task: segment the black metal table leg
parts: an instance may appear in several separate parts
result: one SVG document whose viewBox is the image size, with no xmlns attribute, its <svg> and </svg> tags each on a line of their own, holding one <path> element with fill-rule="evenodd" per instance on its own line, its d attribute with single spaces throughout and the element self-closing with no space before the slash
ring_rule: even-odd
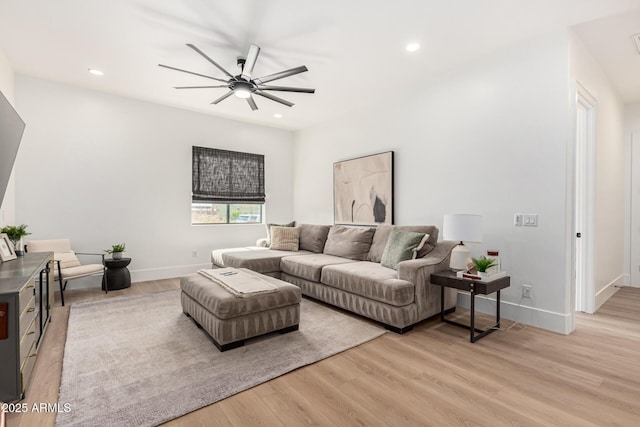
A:
<svg viewBox="0 0 640 427">
<path fill-rule="evenodd" d="M 474 290 L 472 290 L 470 294 L 470 328 L 469 326 L 470 332 L 470 342 L 473 343 L 475 342 L 475 295 L 476 295 Z"/>
<path fill-rule="evenodd" d="M 441 310 L 440 315 L 441 321 L 444 321 L 445 319 L 445 303 L 444 305 L 445 297 L 445 293 L 444 286 L 442 286 L 441 289 Z"/>
</svg>

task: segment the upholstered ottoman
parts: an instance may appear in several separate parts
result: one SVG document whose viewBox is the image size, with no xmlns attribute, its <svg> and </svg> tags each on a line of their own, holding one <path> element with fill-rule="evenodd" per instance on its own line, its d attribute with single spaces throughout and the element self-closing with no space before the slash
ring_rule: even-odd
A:
<svg viewBox="0 0 640 427">
<path fill-rule="evenodd" d="M 276 291 L 240 297 L 236 296 L 222 286 L 199 274 L 188 275 L 181 279 L 181 301 L 184 313 L 192 319 L 211 336 L 217 348 L 223 351 L 244 345 L 244 340 L 276 331 L 285 333 L 297 330 L 299 325 L 301 292 L 297 286 L 245 269 L 238 270 L 267 281 L 276 287 Z"/>
</svg>

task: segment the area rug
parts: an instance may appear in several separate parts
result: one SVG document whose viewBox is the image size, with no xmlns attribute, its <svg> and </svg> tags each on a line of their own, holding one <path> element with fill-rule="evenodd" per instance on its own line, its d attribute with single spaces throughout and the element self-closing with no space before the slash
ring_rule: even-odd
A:
<svg viewBox="0 0 640 427">
<path fill-rule="evenodd" d="M 307 365 L 371 340 L 383 334 L 385 330 L 379 326 L 308 299 L 302 299 L 300 330 L 282 335 L 274 334 L 248 341 L 243 347 L 220 353 L 206 334 L 182 313 L 178 289 L 159 293 L 72 304 L 70 312 L 59 397 L 59 406 L 70 410 L 57 413 L 56 424 L 62 426 L 136 425 L 147 426 L 160 424 Z"/>
</svg>

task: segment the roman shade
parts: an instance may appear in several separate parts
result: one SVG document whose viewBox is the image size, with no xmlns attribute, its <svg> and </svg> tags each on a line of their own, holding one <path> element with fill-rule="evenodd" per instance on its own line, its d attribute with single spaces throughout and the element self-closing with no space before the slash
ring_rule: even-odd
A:
<svg viewBox="0 0 640 427">
<path fill-rule="evenodd" d="M 239 203 L 256 204 L 265 202 L 264 175 L 264 155 L 238 152 L 202 147 L 192 146 L 192 200 L 220 203 Z"/>
</svg>

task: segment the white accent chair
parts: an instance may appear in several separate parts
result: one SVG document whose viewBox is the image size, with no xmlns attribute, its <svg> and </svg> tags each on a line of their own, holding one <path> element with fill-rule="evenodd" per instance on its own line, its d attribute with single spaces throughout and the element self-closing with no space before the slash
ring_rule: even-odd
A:
<svg viewBox="0 0 640 427">
<path fill-rule="evenodd" d="M 106 270 L 104 262 L 105 257 L 103 253 L 90 253 L 74 252 L 71 248 L 70 239 L 52 239 L 50 240 L 32 240 L 28 242 L 27 247 L 29 253 L 36 252 L 53 252 L 55 265 L 54 270 L 54 280 L 58 280 L 60 285 L 60 294 L 62 306 L 64 306 L 64 297 L 63 293 L 66 288 L 68 281 L 84 277 L 102 274 L 105 292 L 108 293 L 108 286 L 105 273 Z M 76 255 L 92 255 L 101 257 L 101 263 L 89 264 L 81 264 Z"/>
</svg>

